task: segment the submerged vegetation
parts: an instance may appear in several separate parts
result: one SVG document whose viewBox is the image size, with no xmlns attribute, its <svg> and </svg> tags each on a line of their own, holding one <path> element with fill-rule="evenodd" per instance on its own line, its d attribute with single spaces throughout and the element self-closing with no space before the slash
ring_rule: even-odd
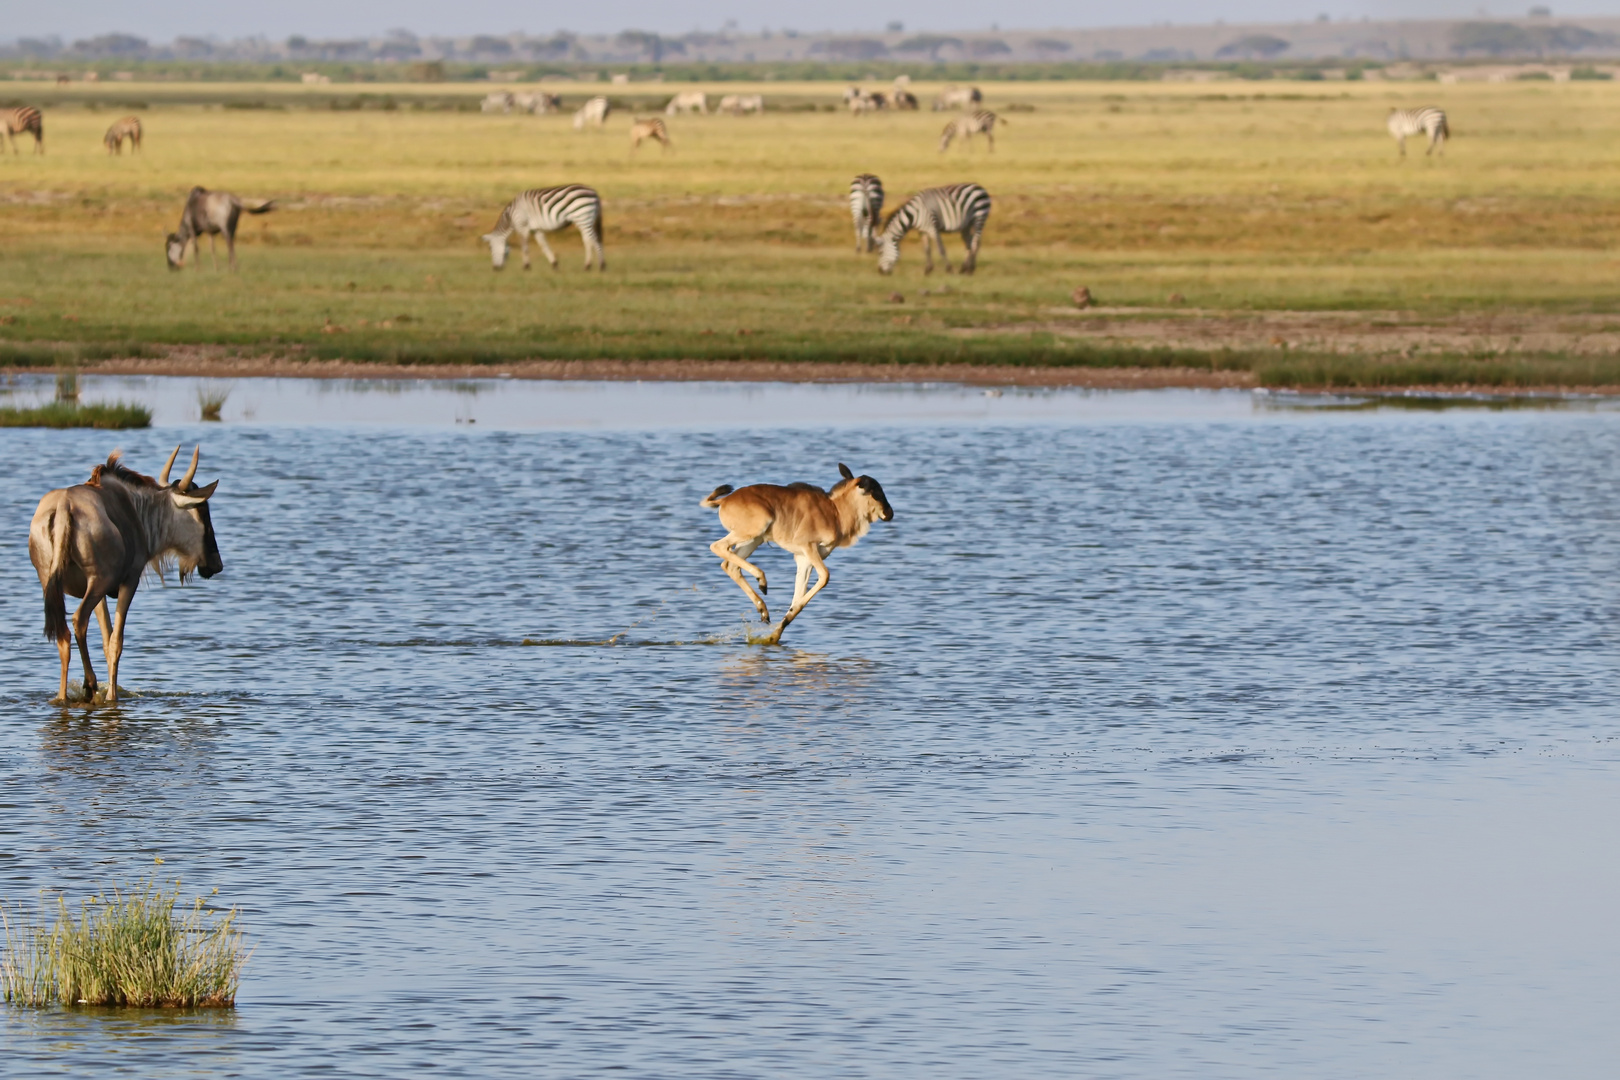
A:
<svg viewBox="0 0 1620 1080">
<path fill-rule="evenodd" d="M 984 83 L 986 106 L 1015 116 L 991 155 L 978 148 L 937 151 L 941 116 L 927 111 L 849 117 L 834 85 L 779 82 L 712 90 L 758 89 L 777 112 L 768 119 L 689 115 L 669 121 L 680 154 L 630 155 L 618 112 L 605 132 L 573 132 L 568 117 L 397 110 L 350 112 L 308 107 L 306 90 L 273 83 L 233 88 L 273 107 L 229 112 L 188 103 L 205 85 L 138 85 L 155 133 L 141 160 L 108 158 L 100 141 L 108 115 L 66 100 L 51 113 L 52 154 L 19 163 L 0 183 L 8 205 L 8 258 L 0 263 L 0 364 L 34 368 L 190 350 L 189 355 L 426 364 L 605 359 L 1179 367 L 1245 372 L 1270 385 L 1620 385 L 1607 335 L 1620 335 L 1620 297 L 1611 287 L 1620 233 L 1620 199 L 1603 180 L 1620 162 L 1620 84 L 1590 80 L 1565 83 L 1277 84 Z M 850 176 L 865 169 L 882 175 L 892 206 L 922 186 L 973 178 L 996 198 L 975 277 L 924 276 L 915 236 L 890 279 L 854 247 L 845 194 Z M 562 269 L 493 273 L 477 238 L 516 190 L 585 181 L 603 193 L 610 271 L 584 274 L 574 233 L 553 237 Z M 221 153 L 234 163 L 230 187 L 247 198 L 282 198 L 277 212 L 242 224 L 239 273 L 165 270 L 152 236 L 170 229 L 200 164 Z M 1448 109 L 1456 135 L 1443 157 L 1399 159 L 1382 123 L 1389 106 L 1431 101 Z M 1344 322 L 1299 339 L 1267 320 L 1304 313 Z M 670 91 L 631 83 L 623 108 L 656 107 Z M 488 84 L 436 84 L 473 108 Z M 1079 312 L 1069 297 L 1083 285 L 1100 305 Z M 1535 322 L 1520 331 L 1491 323 L 1504 313 Z M 566 110 L 588 91 L 563 84 Z M 917 82 L 912 88 L 926 103 L 941 86 Z"/>
<path fill-rule="evenodd" d="M 0 958 L 0 989 L 6 1001 L 24 1005 L 75 1004 L 159 1007 L 232 1007 L 243 968 L 249 957 L 234 908 L 222 913 L 208 909 L 202 896 L 178 913 L 180 881 L 166 889 L 155 877 L 127 892 L 118 890 L 83 900 L 77 915 L 59 895 L 53 920 L 42 909 L 35 917 L 0 906 L 5 952 Z"/>
</svg>

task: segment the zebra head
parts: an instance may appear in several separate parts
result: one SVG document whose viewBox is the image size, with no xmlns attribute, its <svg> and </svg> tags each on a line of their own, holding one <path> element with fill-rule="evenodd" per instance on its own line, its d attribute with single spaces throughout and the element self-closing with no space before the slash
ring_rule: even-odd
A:
<svg viewBox="0 0 1620 1080">
<path fill-rule="evenodd" d="M 885 276 L 892 272 L 900 257 L 900 242 L 905 230 L 898 230 L 892 227 L 894 218 L 890 218 L 890 227 L 885 228 L 878 237 L 879 256 L 878 269 Z"/>
<path fill-rule="evenodd" d="M 500 271 L 506 263 L 508 252 L 508 240 L 509 232 L 493 232 L 483 235 L 480 239 L 488 244 L 490 248 L 493 270 Z"/>
</svg>

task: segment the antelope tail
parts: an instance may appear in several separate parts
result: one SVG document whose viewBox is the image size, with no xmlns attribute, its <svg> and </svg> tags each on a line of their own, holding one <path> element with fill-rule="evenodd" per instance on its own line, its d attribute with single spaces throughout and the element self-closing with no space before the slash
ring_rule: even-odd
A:
<svg viewBox="0 0 1620 1080">
<path fill-rule="evenodd" d="M 52 517 L 50 525 L 51 535 L 51 550 L 50 561 L 43 587 L 45 616 L 44 636 L 55 643 L 68 640 L 70 636 L 65 607 L 63 577 L 66 567 L 72 535 L 72 515 L 65 507 Z"/>
<path fill-rule="evenodd" d="M 249 214 L 257 215 L 267 213 L 276 208 L 276 200 L 271 199 L 257 208 L 245 208 Z"/>
<path fill-rule="evenodd" d="M 711 494 L 701 501 L 700 506 L 707 508 L 717 508 L 721 499 L 733 492 L 734 488 L 730 485 L 721 485 L 714 490 Z"/>
</svg>

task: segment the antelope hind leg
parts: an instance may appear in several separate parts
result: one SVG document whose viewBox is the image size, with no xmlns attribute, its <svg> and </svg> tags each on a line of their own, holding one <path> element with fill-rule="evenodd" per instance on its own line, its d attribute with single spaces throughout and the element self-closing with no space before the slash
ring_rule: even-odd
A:
<svg viewBox="0 0 1620 1080">
<path fill-rule="evenodd" d="M 768 608 L 760 593 L 767 591 L 763 572 L 746 560 L 746 554 L 739 554 L 730 549 L 732 544 L 746 548 L 746 553 L 751 553 L 757 545 L 757 541 L 739 543 L 729 535 L 711 545 L 711 550 L 721 561 L 723 571 L 744 591 L 759 613 L 762 621 L 770 622 Z M 760 592 L 756 592 L 743 576 L 744 569 L 755 576 L 760 584 Z"/>
</svg>

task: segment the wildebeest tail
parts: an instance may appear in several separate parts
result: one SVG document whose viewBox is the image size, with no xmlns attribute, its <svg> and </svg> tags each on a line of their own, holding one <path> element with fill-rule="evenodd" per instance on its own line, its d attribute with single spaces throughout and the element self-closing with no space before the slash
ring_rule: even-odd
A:
<svg viewBox="0 0 1620 1080">
<path fill-rule="evenodd" d="M 49 641 L 58 642 L 68 640 L 70 636 L 65 608 L 63 577 L 68 559 L 72 530 L 71 513 L 64 508 L 53 515 L 50 522 L 51 556 L 43 586 L 45 617 L 44 635 Z"/>
<path fill-rule="evenodd" d="M 244 207 L 249 214 L 257 215 L 267 213 L 276 208 L 276 200 L 273 199 L 268 201 L 256 208 L 252 208 Z"/>
<path fill-rule="evenodd" d="M 707 508 L 717 508 L 721 499 L 732 493 L 734 489 L 732 485 L 721 485 L 714 490 L 711 494 L 701 501 L 700 505 Z"/>
</svg>

